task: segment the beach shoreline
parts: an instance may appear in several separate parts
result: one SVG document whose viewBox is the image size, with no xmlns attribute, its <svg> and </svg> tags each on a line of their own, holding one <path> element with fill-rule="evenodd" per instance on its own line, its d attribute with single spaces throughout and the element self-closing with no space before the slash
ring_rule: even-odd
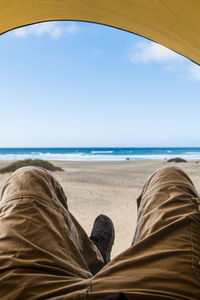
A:
<svg viewBox="0 0 200 300">
<path fill-rule="evenodd" d="M 169 163 L 165 160 L 147 160 L 125 161 L 57 161 L 51 161 L 55 165 L 64 169 L 66 172 L 55 172 L 54 176 L 61 184 L 67 196 L 69 209 L 89 235 L 91 231 L 94 220 L 96 216 L 102 213 L 107 215 L 112 219 L 115 226 L 116 234 L 115 244 L 113 245 L 112 258 L 130 246 L 133 236 L 137 219 L 137 210 L 136 201 L 141 192 L 143 186 L 149 177 L 156 171 L 162 168 L 170 166 L 174 166 L 182 168 L 189 176 L 192 180 L 198 192 L 200 192 L 200 162 L 198 165 L 195 160 L 191 160 L 186 163 Z M 0 190 L 5 181 L 9 174 L 0 174 Z M 12 161 L 6 161 L 0 160 L 0 169 L 8 164 Z"/>
</svg>

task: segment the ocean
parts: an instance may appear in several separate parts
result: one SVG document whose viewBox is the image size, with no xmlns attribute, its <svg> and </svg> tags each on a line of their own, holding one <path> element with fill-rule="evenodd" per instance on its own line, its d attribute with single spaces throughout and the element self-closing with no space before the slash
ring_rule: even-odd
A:
<svg viewBox="0 0 200 300">
<path fill-rule="evenodd" d="M 105 147 L 97 148 L 91 147 L 93 148 L 0 148 L 0 160 L 9 160 L 34 159 L 55 160 L 78 161 L 113 161 L 136 160 L 159 159 L 167 159 L 176 157 L 180 157 L 187 160 L 200 160 L 200 148 L 172 148 L 168 147 L 164 148 L 112 148 Z"/>
</svg>

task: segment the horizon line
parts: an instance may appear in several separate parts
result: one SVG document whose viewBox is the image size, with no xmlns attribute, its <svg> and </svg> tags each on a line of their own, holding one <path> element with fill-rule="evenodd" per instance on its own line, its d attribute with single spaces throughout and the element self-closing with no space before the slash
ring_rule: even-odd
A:
<svg viewBox="0 0 200 300">
<path fill-rule="evenodd" d="M 126 149 L 127 148 L 200 148 L 200 146 L 24 146 L 26 147 L 22 146 L 16 147 L 18 146 L 5 147 L 1 147 L 0 145 L 0 149 L 27 149 L 36 148 L 34 149 L 41 148 L 46 149 L 51 148 L 58 149 L 64 149 L 69 148 L 67 149 L 80 148 L 88 149 L 91 148 L 114 148 L 112 149 L 122 148 Z"/>
</svg>

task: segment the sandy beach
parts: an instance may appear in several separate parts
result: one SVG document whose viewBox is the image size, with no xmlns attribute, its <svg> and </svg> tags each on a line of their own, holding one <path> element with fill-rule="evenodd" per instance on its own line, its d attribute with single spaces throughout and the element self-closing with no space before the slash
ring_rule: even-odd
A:
<svg viewBox="0 0 200 300">
<path fill-rule="evenodd" d="M 68 205 L 69 209 L 89 235 L 91 231 L 94 220 L 97 215 L 101 213 L 108 215 L 113 221 L 116 233 L 115 243 L 113 247 L 112 258 L 130 246 L 133 236 L 137 218 L 136 200 L 139 195 L 144 184 L 150 175 L 157 170 L 167 166 L 177 166 L 183 169 L 191 178 L 198 192 L 200 192 L 200 163 L 198 164 L 194 161 L 190 161 L 186 163 L 168 163 L 164 160 L 139 160 L 141 161 L 101 162 L 80 162 L 58 161 L 51 161 L 56 165 L 63 168 L 66 172 L 55 172 L 54 175 L 62 186 L 68 198 Z M 0 174 L 0 190 L 9 174 L 4 175 Z M 0 161 L 0 168 L 9 164 L 11 161 Z"/>
</svg>

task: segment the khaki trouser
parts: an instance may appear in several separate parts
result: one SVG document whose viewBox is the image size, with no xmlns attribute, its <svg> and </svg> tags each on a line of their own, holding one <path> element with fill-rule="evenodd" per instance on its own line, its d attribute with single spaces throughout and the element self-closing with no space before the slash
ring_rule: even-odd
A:
<svg viewBox="0 0 200 300">
<path fill-rule="evenodd" d="M 12 174 L 4 185 L 0 207 L 0 300 L 25 299 L 89 299 L 93 300 L 122 290 L 129 299 L 200 299 L 200 204 L 198 195 L 191 181 L 185 173 L 177 168 L 171 167 L 158 171 L 148 180 L 138 200 L 138 218 L 136 231 L 131 247 L 119 255 L 104 267 L 101 254 L 88 237 L 82 228 L 68 210 L 66 197 L 59 183 L 46 170 L 33 167 L 25 167 Z"/>
</svg>

